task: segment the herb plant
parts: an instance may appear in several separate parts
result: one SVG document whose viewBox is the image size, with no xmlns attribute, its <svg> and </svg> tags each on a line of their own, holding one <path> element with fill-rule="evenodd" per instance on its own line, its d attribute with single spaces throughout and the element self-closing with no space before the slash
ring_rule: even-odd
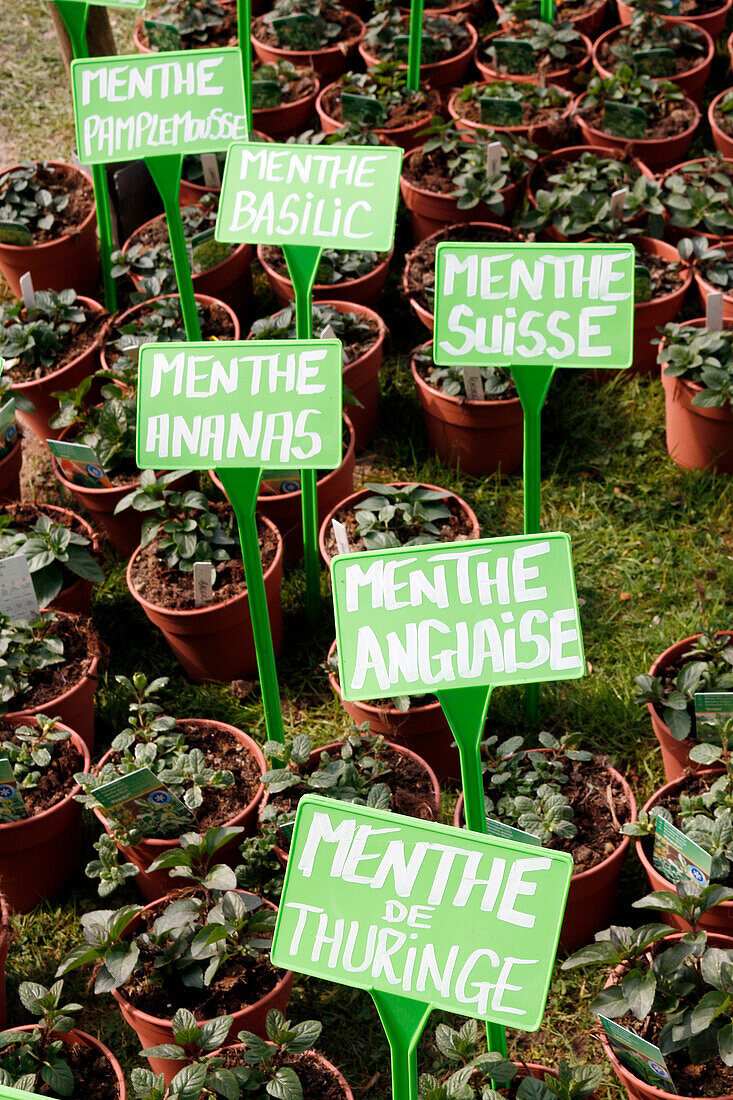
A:
<svg viewBox="0 0 733 1100">
<path fill-rule="evenodd" d="M 26 557 L 36 596 L 40 606 L 45 607 L 57 596 L 64 586 L 65 577 L 69 574 L 97 583 L 104 581 L 104 572 L 87 548 L 90 544 L 88 539 L 45 515 L 40 515 L 30 530 L 19 530 L 12 525 L 12 515 L 0 515 L 0 558 L 21 553 Z"/>
<path fill-rule="evenodd" d="M 42 773 L 52 762 L 56 744 L 70 739 L 70 731 L 58 728 L 58 719 L 49 717 L 43 714 L 36 714 L 38 727 L 21 725 L 14 728 L 12 738 L 0 742 L 0 751 L 12 767 L 18 789 L 29 790 L 37 787 Z"/>
<path fill-rule="evenodd" d="M 426 368 L 429 383 L 437 389 L 449 396 L 466 398 L 465 383 L 461 369 L 453 366 L 439 367 L 435 365 L 430 347 L 424 347 L 414 354 L 415 360 Z M 482 378 L 485 397 L 489 400 L 495 400 L 512 390 L 513 384 L 510 372 L 504 368 L 487 365 L 478 368 Z"/>
<path fill-rule="evenodd" d="M 635 681 L 638 691 L 635 702 L 640 705 L 650 703 L 655 706 L 674 739 L 680 742 L 696 734 L 693 729 L 694 709 L 694 696 L 696 692 L 733 691 L 733 641 L 727 636 L 704 628 L 700 636 L 678 662 L 675 668 L 663 670 L 661 675 L 653 676 L 646 674 L 636 677 Z M 705 330 L 688 330 L 700 332 Z"/>
<path fill-rule="evenodd" d="M 407 88 L 407 73 L 397 60 L 382 60 L 366 73 L 348 72 L 339 78 L 339 84 L 342 92 L 354 95 L 361 95 L 376 99 L 382 107 L 386 117 L 382 125 L 386 125 L 390 112 L 406 103 L 410 103 L 417 109 L 426 102 L 427 96 L 423 90 L 412 90 Z"/>
<path fill-rule="evenodd" d="M 368 550 L 440 542 L 442 529 L 436 523 L 450 518 L 452 514 L 445 502 L 448 493 L 417 484 L 410 484 L 400 488 L 392 485 L 381 483 L 368 484 L 364 486 L 373 494 L 358 502 L 355 507 L 355 517 L 358 534 Z"/>
<path fill-rule="evenodd" d="M 65 1044 L 59 1036 L 70 1033 L 74 1023 L 73 1014 L 82 1010 L 82 1005 L 70 1002 L 62 1003 L 63 981 L 57 981 L 49 988 L 34 982 L 20 982 L 18 993 L 23 1007 L 40 1021 L 29 1031 L 13 1030 L 3 1032 L 0 1038 L 0 1085 L 37 1095 L 44 1085 L 60 1097 L 71 1097 L 78 1088 L 72 1070 L 65 1056 Z"/>
<path fill-rule="evenodd" d="M 711 154 L 705 159 L 682 166 L 665 178 L 660 196 L 674 227 L 728 237 L 733 230 L 733 169 L 721 154 Z"/>
<path fill-rule="evenodd" d="M 183 40 L 185 46 L 194 43 L 206 44 L 210 42 L 213 36 L 222 26 L 226 17 L 226 11 L 214 0 L 164 0 L 163 5 L 156 9 L 154 18 L 175 27 Z"/>
<path fill-rule="evenodd" d="M 568 64 L 574 53 L 584 50 L 582 38 L 570 23 L 549 24 L 537 19 L 529 19 L 522 27 L 522 39 L 530 44 L 535 54 L 538 64 L 549 63 L 550 69 L 556 69 Z M 483 51 L 494 67 L 500 72 L 505 72 L 499 59 L 497 59 L 495 40 L 487 42 Z"/>
<path fill-rule="evenodd" d="M 373 271 L 383 257 L 379 252 L 365 250 L 343 250 L 323 248 L 315 278 L 315 285 L 336 285 L 348 280 L 352 280 L 363 277 Z M 283 257 L 281 252 L 278 248 L 279 258 Z"/>
<path fill-rule="evenodd" d="M 545 110 L 565 108 L 570 100 L 571 94 L 554 85 L 541 86 L 509 80 L 502 80 L 486 84 L 470 84 L 465 86 L 457 96 L 457 101 L 468 102 L 473 100 L 497 98 L 506 99 L 527 106 L 535 113 Z"/>
<path fill-rule="evenodd" d="M 726 248 L 710 246 L 708 240 L 705 236 L 698 236 L 694 238 L 682 238 L 677 245 L 682 261 L 695 268 L 704 279 L 717 289 L 727 293 L 733 289 L 733 259 Z"/>
<path fill-rule="evenodd" d="M 406 60 L 404 38 L 409 32 L 409 19 L 396 7 L 387 7 L 377 12 L 367 23 L 364 38 L 365 45 L 382 60 Z M 422 22 L 422 64 L 433 62 L 460 51 L 468 44 L 469 32 L 456 20 L 443 15 L 426 15 Z"/>
<path fill-rule="evenodd" d="M 268 741 L 264 747 L 265 754 L 283 761 L 283 766 L 271 769 L 263 775 L 262 781 L 271 796 L 296 789 L 300 792 L 316 792 L 341 801 L 387 809 L 390 801 L 390 790 L 381 779 L 391 771 L 384 759 L 385 738 L 365 735 L 364 731 L 352 730 L 337 753 L 333 755 L 323 749 L 316 770 L 306 770 L 313 744 L 307 734 L 300 734 L 284 746 L 278 742 Z"/>
<path fill-rule="evenodd" d="M 362 353 L 349 350 L 349 346 L 376 337 L 374 330 L 365 318 L 357 313 L 348 312 L 344 313 L 332 307 L 314 304 L 312 308 L 312 321 L 314 335 L 320 335 L 327 326 L 331 327 L 335 335 L 344 345 L 345 362 Z M 251 336 L 257 340 L 296 339 L 296 316 L 294 304 L 285 308 L 269 317 L 255 321 L 251 328 Z"/>
<path fill-rule="evenodd" d="M 733 406 L 733 331 L 724 329 L 718 332 L 670 322 L 663 330 L 664 346 L 660 346 L 658 362 L 667 364 L 664 369 L 665 376 L 682 378 L 703 387 L 692 399 L 692 405 L 699 407 L 724 407 L 729 404 Z"/>
<path fill-rule="evenodd" d="M 0 176 L 0 221 L 13 223 L 25 226 L 30 232 L 51 230 L 56 220 L 56 215 L 64 211 L 69 203 L 69 194 L 54 194 L 38 182 L 36 178 L 39 170 L 47 167 L 46 162 L 22 162 L 17 168 Z"/>
<path fill-rule="evenodd" d="M 307 15 L 311 18 L 307 28 L 307 47 L 304 43 L 303 48 L 316 49 L 325 48 L 335 43 L 342 35 L 343 28 L 341 23 L 334 19 L 335 9 L 326 2 L 319 0 L 275 0 L 273 6 L 262 18 L 275 37 L 279 46 L 286 48 L 300 48 L 300 44 L 296 47 L 291 47 L 289 40 L 283 40 L 274 22 L 281 18 L 298 15 Z"/>
<path fill-rule="evenodd" d="M 62 639 L 54 635 L 53 628 L 58 618 L 53 612 L 45 612 L 36 619 L 27 622 L 13 621 L 7 616 L 0 614 L 0 713 L 5 713 L 10 709 L 8 703 L 29 689 L 34 673 L 64 661 L 64 644 Z"/>
<path fill-rule="evenodd" d="M 354 122 L 350 121 L 340 126 L 337 130 L 327 134 L 320 130 L 307 130 L 294 137 L 287 138 L 288 144 L 330 145 L 334 144 L 341 145 L 377 146 L 381 144 L 380 136 L 369 122 Z"/>
<path fill-rule="evenodd" d="M 57 292 L 50 290 L 35 292 L 35 307 L 27 308 L 21 299 L 0 306 L 0 355 L 8 360 L 21 360 L 29 369 L 54 367 L 76 325 L 84 325 L 88 315 L 78 301 L 75 290 L 68 289 Z"/>
<path fill-rule="evenodd" d="M 588 84 L 586 93 L 582 101 L 583 111 L 592 111 L 598 107 L 604 108 L 608 103 L 620 103 L 643 110 L 646 115 L 646 126 L 647 130 L 668 117 L 686 97 L 678 86 L 668 81 L 655 80 L 648 76 L 635 76 L 630 66 L 622 65 L 611 77 L 604 78 L 597 74 L 593 76 Z"/>
<path fill-rule="evenodd" d="M 683 22 L 672 24 L 667 23 L 662 17 L 651 12 L 637 11 L 633 14 L 631 24 L 621 28 L 609 50 L 614 60 L 639 71 L 639 53 L 654 49 L 670 49 L 676 54 L 690 55 L 692 59 L 690 67 L 705 55 L 707 47 L 699 29 Z"/>
<path fill-rule="evenodd" d="M 86 444 L 92 447 L 102 469 L 112 475 L 133 465 L 136 470 L 136 425 L 137 405 L 135 393 L 123 388 L 112 381 L 102 386 L 102 402 L 98 406 L 87 403 L 87 396 L 93 382 L 102 372 L 96 375 L 87 375 L 74 390 L 57 392 L 53 395 L 59 400 L 59 410 L 51 420 L 51 426 L 56 429 L 74 426 L 73 442 Z"/>
</svg>

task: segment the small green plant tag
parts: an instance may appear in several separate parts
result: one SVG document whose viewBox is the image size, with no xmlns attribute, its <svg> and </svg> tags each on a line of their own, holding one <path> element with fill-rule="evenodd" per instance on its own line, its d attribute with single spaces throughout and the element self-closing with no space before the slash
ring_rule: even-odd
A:
<svg viewBox="0 0 733 1100">
<path fill-rule="evenodd" d="M 542 846 L 540 839 L 533 834 L 488 817 L 486 819 L 486 830 L 488 835 L 540 847 Z"/>
<path fill-rule="evenodd" d="M 570 854 L 456 829 L 450 826 L 309 794 L 300 800 L 272 946 L 273 965 L 378 993 L 387 993 L 432 1007 L 529 1031 L 537 1030 L 542 1020 L 572 869 Z"/>
<path fill-rule="evenodd" d="M 305 51 L 312 49 L 312 44 L 317 38 L 315 22 L 313 16 L 306 13 L 300 13 L 273 19 L 271 25 L 277 36 L 279 46 L 290 50 Z"/>
<path fill-rule="evenodd" d="M 110 487 L 111 483 L 93 448 L 88 445 L 56 440 L 46 439 L 50 451 L 57 459 L 61 470 L 68 479 L 91 488 Z"/>
<path fill-rule="evenodd" d="M 536 71 L 536 60 L 534 51 L 530 43 L 525 40 L 510 38 L 501 38 L 494 41 L 494 46 L 497 69 L 513 74 L 530 75 Z"/>
<path fill-rule="evenodd" d="M 183 832 L 196 828 L 196 819 L 191 810 L 169 790 L 149 768 L 143 768 L 94 789 L 94 796 L 100 804 L 111 823 L 127 830 L 133 827 L 139 828 L 145 837 L 163 839 L 178 837 Z"/>
<path fill-rule="evenodd" d="M 522 106 L 518 101 L 506 98 L 489 96 L 483 96 L 479 100 L 481 123 L 501 127 L 511 127 L 521 125 L 523 120 Z"/>
<path fill-rule="evenodd" d="M 146 19 L 144 23 L 144 29 L 148 39 L 149 46 L 153 49 L 159 51 L 167 51 L 180 50 L 182 46 L 182 40 L 179 30 L 172 24 L 156 19 Z"/>
<path fill-rule="evenodd" d="M 197 250 L 202 246 L 214 240 L 215 232 L 215 227 L 211 226 L 196 234 L 187 241 L 187 248 L 192 269 L 197 259 Z"/>
<path fill-rule="evenodd" d="M 277 80 L 263 79 L 253 79 L 252 84 L 252 101 L 253 109 L 260 109 L 275 108 L 281 105 L 282 101 L 282 91 L 280 85 Z"/>
<path fill-rule="evenodd" d="M 671 48 L 665 47 L 661 47 L 644 50 L 635 51 L 633 55 L 634 68 L 637 74 L 653 77 L 669 77 L 674 76 L 676 71 L 675 54 Z"/>
<path fill-rule="evenodd" d="M 655 820 L 655 834 L 652 861 L 657 870 L 671 882 L 676 883 L 692 879 L 701 886 L 709 883 L 712 864 L 712 856 L 675 826 L 670 820 L 658 814 Z"/>
<path fill-rule="evenodd" d="M 623 103 L 612 101 L 605 102 L 601 129 L 615 136 L 626 137 L 633 139 L 643 138 L 646 130 L 647 122 L 646 112 L 642 108 Z"/>
<path fill-rule="evenodd" d="M 11 397 L 0 408 L 0 457 L 6 455 L 12 447 L 18 435 L 17 425 L 15 421 L 15 399 Z"/>
<path fill-rule="evenodd" d="M 11 763 L 5 758 L 0 758 L 0 824 L 21 820 L 27 817 L 27 811 L 21 794 L 18 788 Z"/>
<path fill-rule="evenodd" d="M 33 238 L 28 228 L 24 224 L 8 221 L 0 221 L 0 243 L 14 246 L 27 247 L 33 245 Z"/>
<path fill-rule="evenodd" d="M 611 1047 L 619 1061 L 637 1077 L 648 1084 L 654 1085 L 665 1092 L 678 1094 L 673 1082 L 661 1050 L 656 1046 L 648 1042 L 632 1031 L 603 1016 L 598 1014 L 602 1026 Z"/>
<path fill-rule="evenodd" d="M 634 270 L 634 292 L 635 302 L 649 302 L 652 298 L 652 293 L 651 274 L 649 268 L 642 264 L 636 263 Z"/>
<path fill-rule="evenodd" d="M 377 126 L 383 122 L 385 113 L 383 105 L 376 98 L 343 92 L 341 97 L 342 115 L 342 122 L 368 123 Z"/>
<path fill-rule="evenodd" d="M 724 724 L 733 716 L 733 692 L 726 692 L 708 693 L 696 693 L 694 697 L 695 716 L 697 722 L 705 722 L 713 725 Z"/>
</svg>

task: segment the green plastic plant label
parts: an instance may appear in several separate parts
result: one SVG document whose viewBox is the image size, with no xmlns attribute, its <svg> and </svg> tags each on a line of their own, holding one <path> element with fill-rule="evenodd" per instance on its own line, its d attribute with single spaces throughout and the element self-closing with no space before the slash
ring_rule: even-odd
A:
<svg viewBox="0 0 733 1100">
<path fill-rule="evenodd" d="M 651 300 L 652 296 L 651 274 L 649 268 L 642 264 L 636 263 L 634 270 L 634 296 L 635 302 L 647 302 Z"/>
<path fill-rule="evenodd" d="M 238 142 L 229 147 L 217 218 L 216 239 L 220 241 L 314 246 L 388 251 L 392 248 L 403 150 L 397 147 L 311 146 Z"/>
<path fill-rule="evenodd" d="M 480 110 L 480 122 L 494 126 L 507 127 L 518 126 L 522 124 L 523 118 L 521 103 L 512 99 L 495 96 L 484 96 L 478 99 Z"/>
<path fill-rule="evenodd" d="M 252 103 L 253 109 L 261 109 L 274 108 L 280 106 L 282 101 L 282 93 L 281 88 L 277 80 L 263 79 L 253 79 L 252 84 Z"/>
<path fill-rule="evenodd" d="M 631 244 L 582 245 L 533 243 L 502 244 L 441 242 L 436 249 L 434 360 L 437 365 L 461 367 L 465 362 L 481 366 L 489 360 L 494 366 L 533 365 L 581 368 L 629 368 L 633 353 L 634 289 L 635 250 Z"/>
<path fill-rule="evenodd" d="M 0 757 L 0 824 L 21 820 L 28 816 L 22 796 L 18 789 L 12 765 L 8 759 Z"/>
<path fill-rule="evenodd" d="M 163 839 L 177 838 L 182 832 L 196 828 L 196 818 L 190 809 L 168 789 L 150 769 L 142 768 L 94 789 L 93 794 L 104 810 L 104 814 L 112 824 L 127 830 L 137 827 L 145 837 Z"/>
<path fill-rule="evenodd" d="M 633 66 L 637 75 L 646 75 L 652 77 L 673 77 L 676 72 L 676 62 L 674 50 L 667 47 L 660 47 L 633 52 Z"/>
<path fill-rule="evenodd" d="M 17 426 L 15 420 L 15 399 L 11 397 L 0 408 L 0 458 L 9 452 L 18 436 Z"/>
<path fill-rule="evenodd" d="M 440 692 L 474 686 L 517 684 L 582 677 L 585 666 L 569 537 L 561 533 L 410 546 L 336 556 L 331 564 L 341 690 L 346 701 Z"/>
<path fill-rule="evenodd" d="M 711 693 L 695 693 L 694 698 L 695 717 L 697 722 L 705 722 L 713 725 L 724 724 L 733 717 L 733 692 L 725 692 Z"/>
<path fill-rule="evenodd" d="M 50 451 L 57 459 L 63 474 L 74 483 L 93 488 L 110 487 L 111 483 L 93 448 L 88 445 L 56 440 L 46 439 Z"/>
<path fill-rule="evenodd" d="M 655 833 L 652 860 L 654 867 L 672 883 L 676 883 L 692 879 L 698 884 L 703 886 L 709 883 L 713 857 L 703 848 L 687 836 L 665 817 L 658 815 L 655 819 Z"/>
<path fill-rule="evenodd" d="M 513 74 L 526 75 L 534 74 L 536 68 L 536 62 L 534 50 L 529 42 L 525 40 L 509 38 L 500 38 L 493 42 L 497 68 Z"/>
<path fill-rule="evenodd" d="M 5 615 L 13 621 L 25 621 L 38 619 L 39 613 L 39 603 L 34 588 L 27 557 L 22 552 L 0 558 L 0 614 Z"/>
<path fill-rule="evenodd" d="M 88 164 L 100 164 L 180 153 L 214 153 L 246 135 L 246 125 L 241 53 L 238 48 L 209 48 L 160 54 L 132 55 L 71 61 L 75 121 L 80 160 Z"/>
<path fill-rule="evenodd" d="M 307 795 L 300 800 L 272 946 L 272 961 L 276 966 L 369 991 L 393 994 L 446 1010 L 527 1031 L 537 1030 L 542 1020 L 573 864 L 570 854 L 530 846 L 315 795 Z"/>
<path fill-rule="evenodd" d="M 172 24 L 156 19 L 144 20 L 144 29 L 148 39 L 148 43 L 151 48 L 158 51 L 167 51 L 182 50 L 182 39 L 179 30 Z"/>
<path fill-rule="evenodd" d="M 627 1068 L 632 1074 L 648 1084 L 653 1085 L 667 1093 L 678 1094 L 663 1055 L 659 1048 L 640 1037 L 634 1032 L 599 1014 L 597 1014 L 611 1047 L 619 1062 Z"/>
<path fill-rule="evenodd" d="M 33 245 L 33 238 L 28 228 L 24 224 L 8 221 L 0 221 L 0 243 L 15 246 L 28 247 Z"/>
<path fill-rule="evenodd" d="M 25 1090 L 19 1090 L 5 1086 L 0 1085 L 0 1100 L 47 1100 L 47 1098 L 42 1097 L 38 1094 L 31 1093 Z M 95 0 L 90 1 L 95 3 Z"/>
<path fill-rule="evenodd" d="M 207 469 L 211 467 L 252 468 L 336 469 L 342 461 L 342 346 L 339 340 L 276 340 L 266 341 L 145 344 L 140 349 L 138 373 L 137 458 L 139 469 Z"/>
<path fill-rule="evenodd" d="M 306 13 L 298 13 L 273 19 L 271 25 L 277 36 L 279 46 L 290 50 L 305 51 L 312 48 L 312 44 L 317 37 L 317 29 L 314 17 Z"/>
<path fill-rule="evenodd" d="M 342 122 L 366 123 L 378 125 L 384 121 L 385 110 L 379 100 L 373 97 L 343 92 L 341 98 Z"/>
<path fill-rule="evenodd" d="M 643 138 L 646 131 L 647 121 L 646 112 L 641 108 L 628 104 L 613 101 L 605 102 L 602 120 L 602 130 L 616 136 L 639 139 Z"/>
<path fill-rule="evenodd" d="M 488 835 L 534 846 L 542 847 L 540 839 L 533 834 L 488 817 L 486 819 L 486 831 Z"/>
</svg>

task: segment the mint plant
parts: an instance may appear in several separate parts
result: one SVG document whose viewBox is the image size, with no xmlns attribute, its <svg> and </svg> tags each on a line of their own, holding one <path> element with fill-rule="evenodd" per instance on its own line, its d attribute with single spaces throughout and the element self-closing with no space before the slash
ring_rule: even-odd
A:
<svg viewBox="0 0 733 1100">
<path fill-rule="evenodd" d="M 45 607 L 60 593 L 69 575 L 74 579 L 78 577 L 97 583 L 104 582 L 104 572 L 87 548 L 91 545 L 87 538 L 45 515 L 40 515 L 32 527 L 27 530 L 16 529 L 12 524 L 12 516 L 7 514 L 0 517 L 0 558 L 21 553 L 26 557 L 36 596 L 40 606 Z"/>
<path fill-rule="evenodd" d="M 551 71 L 565 67 L 585 51 L 582 38 L 570 23 L 564 22 L 555 25 L 536 19 L 530 19 L 522 25 L 522 40 L 529 43 L 534 53 L 537 68 L 546 67 Z M 507 71 L 497 53 L 494 39 L 484 43 L 483 53 L 497 71 L 503 73 Z"/>
<path fill-rule="evenodd" d="M 660 197 L 668 213 L 672 226 L 691 232 L 707 233 L 725 237 L 730 235 L 733 230 L 733 169 L 720 153 L 713 153 L 700 160 L 681 166 L 664 180 Z"/>
<path fill-rule="evenodd" d="M 493 83 L 485 84 L 468 84 L 458 94 L 456 102 L 465 103 L 476 100 L 497 98 L 508 99 L 527 107 L 534 114 L 545 110 L 562 109 L 567 106 L 572 94 L 554 85 L 542 86 L 510 80 L 502 80 Z"/>
<path fill-rule="evenodd" d="M 381 144 L 381 138 L 369 122 L 348 122 L 340 126 L 336 131 L 327 134 L 320 130 L 316 131 L 311 129 L 302 132 L 298 135 L 287 138 L 285 143 L 292 144 L 327 145 L 338 144 L 342 145 L 377 146 Z"/>
<path fill-rule="evenodd" d="M 91 446 L 103 470 L 111 476 L 136 466 L 136 427 L 137 405 L 135 393 L 123 388 L 115 382 L 109 382 L 102 386 L 102 404 L 94 405 L 87 403 L 87 396 L 96 375 L 87 375 L 74 390 L 53 393 L 59 402 L 59 411 L 51 419 L 51 426 L 56 429 L 74 428 L 73 441 Z"/>
<path fill-rule="evenodd" d="M 64 642 L 54 631 L 59 618 L 53 612 L 45 612 L 36 619 L 27 622 L 13 621 L 7 616 L 0 614 L 0 715 L 13 708 L 8 705 L 30 688 L 35 674 L 64 660 Z"/>
<path fill-rule="evenodd" d="M 226 11 L 214 0 L 164 0 L 163 4 L 155 10 L 154 18 L 175 27 L 183 41 L 184 47 L 190 47 L 196 43 L 207 44 L 223 25 L 226 17 Z"/>
<path fill-rule="evenodd" d="M 18 361 L 18 368 L 34 377 L 40 377 L 49 368 L 55 368 L 60 356 L 72 337 L 76 326 L 83 325 L 90 316 L 80 304 L 75 291 L 70 289 L 57 292 L 50 290 L 35 292 L 35 305 L 31 308 L 26 307 L 22 299 L 0 305 L 0 356 L 10 361 Z"/>
<path fill-rule="evenodd" d="M 348 72 L 339 78 L 338 82 L 342 93 L 366 96 L 377 100 L 382 109 L 383 117 L 380 125 L 389 127 L 389 116 L 391 112 L 407 103 L 417 110 L 427 103 L 428 95 L 423 89 L 415 90 L 407 89 L 407 71 L 395 60 L 382 60 L 366 73 Z"/>
<path fill-rule="evenodd" d="M 323 248 L 315 277 L 315 285 L 335 285 L 363 277 L 371 273 L 384 257 L 378 252 L 367 250 L 342 250 Z M 273 246 L 267 246 L 266 257 L 279 270 L 285 270 L 285 262 L 281 249 Z M 267 254 L 271 248 L 273 253 L 272 258 Z"/>
<path fill-rule="evenodd" d="M 73 1015 L 82 1010 L 82 1005 L 74 1002 L 63 1003 L 63 981 L 57 981 L 49 988 L 35 982 L 21 982 L 18 991 L 23 1008 L 40 1020 L 30 1031 L 10 1030 L 0 1034 L 0 1085 L 37 1095 L 45 1085 L 59 1097 L 72 1097 L 78 1086 L 65 1054 L 65 1045 L 60 1036 L 70 1033 L 74 1024 Z"/>
<path fill-rule="evenodd" d="M 648 76 L 635 76 L 631 66 L 623 65 L 612 76 L 604 78 L 597 74 L 590 79 L 582 104 L 583 113 L 604 107 L 609 103 L 620 103 L 643 110 L 646 115 L 646 127 L 647 131 L 668 117 L 686 97 L 678 86 L 668 81 L 655 80 Z M 602 121 L 599 128 L 603 129 Z"/>
<path fill-rule="evenodd" d="M 691 403 L 697 407 L 718 407 L 733 406 L 733 330 L 711 331 L 704 327 L 698 328 L 675 323 L 671 323 L 665 326 L 662 333 L 664 340 L 657 357 L 658 363 L 667 364 L 664 368 L 664 376 L 682 378 L 703 388 L 694 395 Z"/>
<path fill-rule="evenodd" d="M 417 484 L 411 484 L 401 487 L 380 483 L 368 484 L 364 487 L 374 494 L 359 501 L 354 508 L 357 532 L 368 550 L 440 542 L 442 532 L 437 522 L 451 518 L 452 513 L 445 503 L 447 493 Z"/>
<path fill-rule="evenodd" d="M 283 765 L 265 772 L 261 780 L 270 796 L 297 789 L 299 793 L 316 792 L 337 800 L 384 809 L 389 808 L 390 790 L 382 780 L 391 770 L 384 759 L 384 737 L 372 737 L 359 730 L 351 730 L 341 747 L 333 756 L 325 750 L 321 752 L 318 766 L 312 770 L 306 769 L 313 743 L 307 734 L 300 734 L 284 746 L 277 742 L 267 741 L 264 747 L 266 755 L 282 759 Z"/>
<path fill-rule="evenodd" d="M 51 231 L 56 221 L 56 216 L 67 208 L 70 200 L 68 194 L 54 194 L 37 180 L 38 172 L 47 168 L 47 162 L 26 162 L 21 163 L 17 168 L 0 176 L 0 221 L 14 223 L 26 227 L 31 234 L 41 231 Z"/>
<path fill-rule="evenodd" d="M 695 269 L 704 280 L 713 285 L 714 289 L 729 293 L 733 287 L 733 260 L 729 251 L 722 247 L 711 246 L 706 236 L 697 236 L 693 238 L 685 237 L 678 242 L 678 250 L 682 261 Z"/>
<path fill-rule="evenodd" d="M 634 701 L 640 705 L 651 703 L 657 710 L 675 740 L 682 741 L 697 734 L 693 728 L 694 712 L 694 696 L 696 692 L 717 692 L 733 691 L 733 641 L 727 635 L 703 628 L 701 635 L 682 656 L 674 667 L 662 669 L 660 675 L 652 676 L 646 674 L 636 677 L 635 683 L 639 691 Z M 689 330 L 701 332 L 705 330 Z"/>
<path fill-rule="evenodd" d="M 337 12 L 327 1 L 317 0 L 275 0 L 273 6 L 262 18 L 263 22 L 271 32 L 280 48 L 293 49 L 323 49 L 333 44 L 343 36 L 343 25 L 333 17 Z M 292 35 L 284 35 L 274 24 L 277 19 L 297 15 L 307 15 L 311 19 L 303 31 L 303 40 L 294 45 Z"/>
<path fill-rule="evenodd" d="M 353 360 L 361 351 L 360 345 L 371 338 L 376 339 L 376 332 L 364 316 L 351 312 L 344 313 L 331 307 L 314 304 L 312 308 L 313 333 L 320 334 L 329 324 L 335 335 L 344 345 L 345 362 Z M 253 323 L 250 334 L 255 340 L 296 339 L 296 317 L 294 304 L 281 310 L 269 317 L 258 320 Z M 352 350 L 354 345 L 359 346 L 359 351 Z"/>
<path fill-rule="evenodd" d="M 427 372 L 427 379 L 432 386 L 449 396 L 466 398 L 466 392 L 463 372 L 455 366 L 439 367 L 434 364 L 431 347 L 423 347 L 412 356 Z M 514 389 L 510 372 L 504 368 L 488 365 L 478 368 L 483 381 L 484 393 L 487 400 L 496 400 Z"/>
<path fill-rule="evenodd" d="M 12 738 L 4 740 L 0 743 L 0 750 L 12 767 L 17 786 L 20 790 L 29 790 L 37 787 L 43 773 L 52 762 L 57 744 L 70 739 L 70 730 L 58 728 L 59 718 L 50 718 L 44 714 L 36 714 L 37 726 L 19 725 L 14 728 Z"/>
<path fill-rule="evenodd" d="M 631 24 L 621 27 L 610 48 L 610 52 L 614 61 L 630 67 L 637 72 L 639 67 L 638 53 L 654 49 L 670 49 L 677 55 L 690 58 L 690 69 L 706 55 L 707 47 L 699 29 L 692 25 L 683 22 L 672 24 L 668 23 L 660 16 L 651 12 L 638 10 L 633 13 Z M 606 64 L 611 67 L 610 58 Z"/>
<path fill-rule="evenodd" d="M 383 7 L 367 22 L 364 41 L 370 52 L 378 56 L 382 61 L 396 60 L 404 62 L 406 58 L 404 38 L 409 34 L 409 18 L 397 7 Z M 428 64 L 458 53 L 469 45 L 469 33 L 461 23 L 444 15 L 433 15 L 425 14 L 422 23 L 422 64 Z"/>
</svg>

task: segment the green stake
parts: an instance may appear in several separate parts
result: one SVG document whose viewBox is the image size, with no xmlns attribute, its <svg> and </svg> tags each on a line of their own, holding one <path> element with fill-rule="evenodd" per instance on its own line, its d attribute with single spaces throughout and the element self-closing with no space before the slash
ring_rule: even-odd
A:
<svg viewBox="0 0 733 1100">
<path fill-rule="evenodd" d="M 183 159 L 183 154 L 173 154 L 165 156 L 144 158 L 146 165 L 161 196 L 163 202 L 169 236 L 186 335 L 189 340 L 196 341 L 202 339 L 196 305 L 191 269 L 181 215 L 179 196 Z"/>
<path fill-rule="evenodd" d="M 100 258 L 103 279 L 105 306 L 110 313 L 114 313 L 118 306 L 116 285 L 111 273 L 111 255 L 114 249 L 110 208 L 110 200 L 105 167 L 96 163 L 92 168 L 92 176 L 100 241 Z M 87 59 L 89 55 L 86 34 L 89 3 L 80 3 L 76 0 L 56 0 L 56 7 L 64 23 L 71 42 L 74 59 Z"/>
<path fill-rule="evenodd" d="M 252 101 L 252 48 L 250 35 L 252 23 L 251 6 L 251 0 L 237 0 L 238 43 L 242 59 L 242 68 L 247 132 L 251 137 L 253 130 Z"/>
<path fill-rule="evenodd" d="M 411 5 L 408 56 L 407 88 L 412 91 L 417 91 L 420 85 L 422 30 L 424 0 L 412 0 Z M 543 0 L 544 4 L 548 0 Z"/>
<path fill-rule="evenodd" d="M 540 0 L 540 6 L 541 20 L 546 23 L 552 23 L 554 16 L 554 0 Z"/>
</svg>

